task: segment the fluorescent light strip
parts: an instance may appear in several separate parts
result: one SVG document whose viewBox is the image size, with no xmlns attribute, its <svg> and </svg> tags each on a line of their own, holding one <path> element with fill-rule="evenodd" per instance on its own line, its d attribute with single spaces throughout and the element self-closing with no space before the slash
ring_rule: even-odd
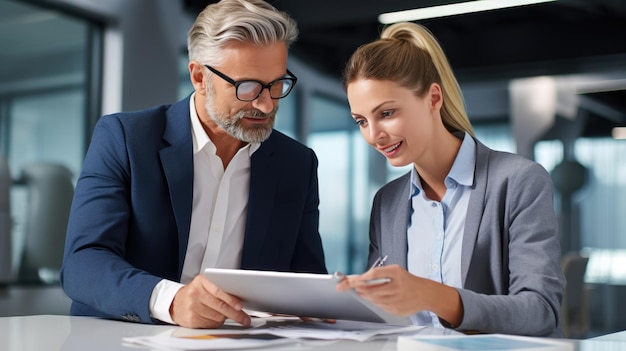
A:
<svg viewBox="0 0 626 351">
<path fill-rule="evenodd" d="M 380 23 L 387 24 L 406 21 L 413 21 L 423 19 L 449 16 L 468 13 L 478 12 L 511 7 L 522 6 L 532 4 L 549 2 L 557 0 L 477 0 L 465 2 L 417 9 L 394 12 L 380 14 L 378 18 Z"/>
</svg>

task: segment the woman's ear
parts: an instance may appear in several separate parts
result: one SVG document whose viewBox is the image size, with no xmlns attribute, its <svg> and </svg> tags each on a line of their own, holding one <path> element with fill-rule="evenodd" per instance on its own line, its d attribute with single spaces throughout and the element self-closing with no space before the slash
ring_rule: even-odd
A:
<svg viewBox="0 0 626 351">
<path fill-rule="evenodd" d="M 436 83 L 432 83 L 429 90 L 428 94 L 430 103 L 430 108 L 434 110 L 438 110 L 441 109 L 443 102 L 443 94 L 440 85 Z"/>
</svg>

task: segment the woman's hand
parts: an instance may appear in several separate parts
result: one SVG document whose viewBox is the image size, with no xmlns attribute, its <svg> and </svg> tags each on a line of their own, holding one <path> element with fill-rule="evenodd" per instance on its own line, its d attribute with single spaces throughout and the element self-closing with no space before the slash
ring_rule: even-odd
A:
<svg viewBox="0 0 626 351">
<path fill-rule="evenodd" d="M 452 325 L 459 325 L 462 319 L 463 309 L 459 294 L 456 289 L 434 281 L 413 275 L 399 265 L 390 265 L 372 269 L 360 275 L 348 276 L 337 284 L 337 291 L 344 291 L 353 288 L 361 297 L 388 312 L 395 315 L 408 316 L 426 310 L 433 312 Z"/>
<path fill-rule="evenodd" d="M 386 266 L 374 268 L 360 275 L 348 276 L 339 283 L 337 287 L 338 291 L 344 291 L 349 289 L 353 289 L 363 298 L 382 308 L 388 312 L 397 315 L 407 316 L 418 312 L 423 309 L 420 302 L 419 293 L 417 290 L 422 279 L 412 275 L 408 271 L 397 265 Z"/>
</svg>

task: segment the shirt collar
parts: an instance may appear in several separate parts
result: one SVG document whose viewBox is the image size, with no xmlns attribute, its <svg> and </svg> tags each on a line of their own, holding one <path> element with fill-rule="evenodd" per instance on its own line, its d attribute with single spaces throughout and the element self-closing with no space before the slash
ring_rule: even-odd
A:
<svg viewBox="0 0 626 351">
<path fill-rule="evenodd" d="M 474 174 L 476 155 L 475 151 L 476 149 L 476 145 L 474 139 L 466 132 L 460 136 L 462 136 L 462 143 L 454 163 L 448 176 L 459 184 L 465 186 L 469 186 L 473 185 Z"/>
<path fill-rule="evenodd" d="M 206 147 L 212 154 L 216 154 L 216 147 L 204 130 L 200 122 L 195 105 L 195 92 L 191 94 L 189 106 L 193 140 L 193 151 L 194 155 Z M 246 149 L 247 147 L 250 156 L 260 147 L 260 143 L 249 143 L 241 149 Z"/>
<path fill-rule="evenodd" d="M 476 155 L 476 144 L 473 138 L 466 132 L 463 133 L 455 133 L 456 137 L 462 138 L 462 142 L 452 167 L 445 180 L 447 185 L 451 180 L 463 186 L 473 186 Z M 411 192 L 410 197 L 417 195 L 419 192 L 423 190 L 420 179 L 415 167 L 411 167 Z"/>
</svg>

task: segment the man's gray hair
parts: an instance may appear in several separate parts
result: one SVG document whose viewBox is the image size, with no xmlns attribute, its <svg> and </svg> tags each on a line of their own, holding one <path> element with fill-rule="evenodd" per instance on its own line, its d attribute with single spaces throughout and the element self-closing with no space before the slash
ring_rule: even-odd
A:
<svg viewBox="0 0 626 351">
<path fill-rule="evenodd" d="M 266 45 L 281 42 L 285 43 L 287 49 L 298 38 L 298 31 L 296 22 L 287 14 L 278 10 L 263 0 L 221 0 L 220 2 L 207 6 L 197 17 L 188 34 L 187 42 L 189 59 L 204 64 L 219 66 L 222 62 L 222 50 L 234 41 L 262 45 Z"/>
</svg>

